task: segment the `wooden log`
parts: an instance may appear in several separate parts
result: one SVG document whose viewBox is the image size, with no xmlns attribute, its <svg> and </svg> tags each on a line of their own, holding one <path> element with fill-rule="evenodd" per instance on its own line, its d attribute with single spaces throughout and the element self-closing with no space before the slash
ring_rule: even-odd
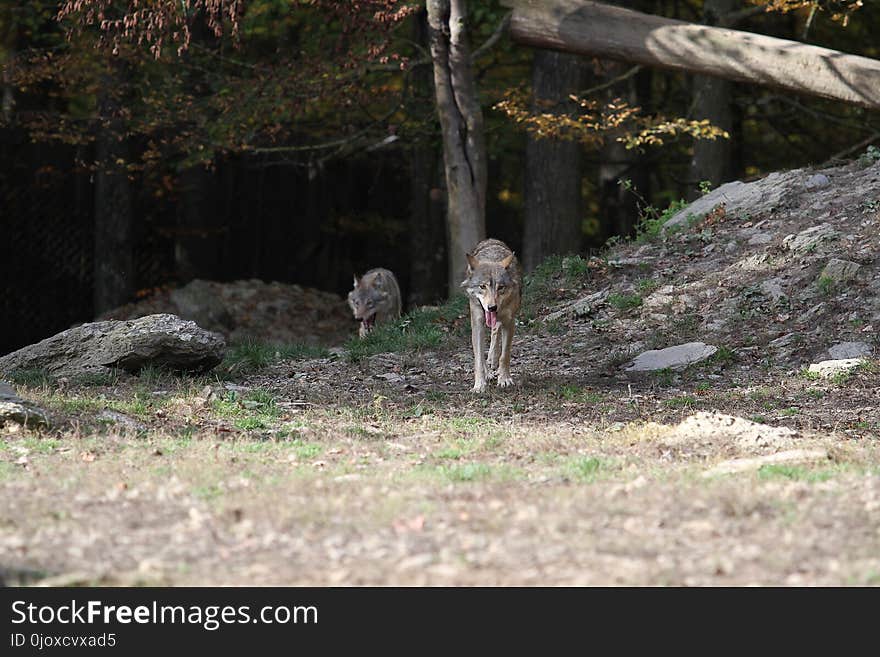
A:
<svg viewBox="0 0 880 657">
<path fill-rule="evenodd" d="M 515 42 L 542 48 L 619 60 L 695 74 L 709 75 L 735 81 L 763 85 L 792 92 L 836 100 L 873 109 L 880 109 L 880 61 L 807 44 L 741 31 L 695 24 L 651 15 L 587 0 L 504 0 L 504 4 L 514 8 L 510 26 L 511 37 Z"/>
</svg>

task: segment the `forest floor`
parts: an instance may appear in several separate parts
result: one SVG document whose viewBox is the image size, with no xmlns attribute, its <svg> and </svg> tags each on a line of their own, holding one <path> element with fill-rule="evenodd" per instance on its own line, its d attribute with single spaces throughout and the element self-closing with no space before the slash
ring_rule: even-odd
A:
<svg viewBox="0 0 880 657">
<path fill-rule="evenodd" d="M 213 374 L 191 378 L 149 369 L 136 376 L 115 372 L 85 380 L 52 380 L 31 371 L 13 378 L 18 393 L 50 411 L 53 429 L 35 430 L 8 423 L 0 431 L 0 573 L 7 584 L 128 585 L 879 585 L 880 577 L 880 367 L 873 354 L 880 325 L 879 249 L 880 165 L 872 159 L 822 171 L 818 187 L 815 171 L 790 171 L 774 182 L 772 203 L 751 200 L 751 211 L 737 210 L 735 194 L 687 220 L 677 232 L 659 228 L 673 214 L 647 211 L 640 237 L 590 258 L 553 259 L 530 279 L 513 352 L 514 388 L 473 394 L 468 322 L 462 303 L 420 311 L 362 341 L 327 350 L 241 346 Z M 714 357 L 686 368 L 632 376 L 625 367 L 640 352 L 696 340 L 719 347 Z M 840 342 L 859 342 L 871 352 L 859 368 L 826 380 L 805 370 Z M 832 258 L 860 265 L 842 277 L 825 267 Z M 570 305 L 593 294 L 590 304 Z"/>
</svg>

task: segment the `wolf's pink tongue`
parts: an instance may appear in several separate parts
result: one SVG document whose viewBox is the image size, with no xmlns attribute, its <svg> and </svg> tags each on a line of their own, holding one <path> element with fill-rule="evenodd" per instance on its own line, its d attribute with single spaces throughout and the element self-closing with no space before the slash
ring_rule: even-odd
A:
<svg viewBox="0 0 880 657">
<path fill-rule="evenodd" d="M 497 322 L 497 316 L 496 312 L 489 311 L 485 311 L 485 317 L 486 325 L 491 328 L 494 328 Z"/>
</svg>

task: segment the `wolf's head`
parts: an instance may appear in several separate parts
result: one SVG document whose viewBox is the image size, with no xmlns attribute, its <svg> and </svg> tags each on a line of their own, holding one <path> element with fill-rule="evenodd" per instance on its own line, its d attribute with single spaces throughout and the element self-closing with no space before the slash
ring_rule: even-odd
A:
<svg viewBox="0 0 880 657">
<path fill-rule="evenodd" d="M 354 318 L 362 323 L 364 329 L 368 332 L 373 329 L 376 319 L 376 313 L 387 304 L 390 295 L 385 289 L 383 272 L 376 272 L 370 275 L 359 278 L 354 275 L 354 289 L 348 293 L 348 302 L 352 310 Z"/>
<path fill-rule="evenodd" d="M 509 269 L 514 260 L 513 253 L 499 262 L 480 261 L 470 253 L 466 254 L 468 265 L 467 277 L 461 285 L 470 297 L 479 301 L 485 314 L 486 325 L 493 329 L 496 325 L 499 308 L 504 308 L 505 304 L 515 292 L 515 281 Z"/>
</svg>

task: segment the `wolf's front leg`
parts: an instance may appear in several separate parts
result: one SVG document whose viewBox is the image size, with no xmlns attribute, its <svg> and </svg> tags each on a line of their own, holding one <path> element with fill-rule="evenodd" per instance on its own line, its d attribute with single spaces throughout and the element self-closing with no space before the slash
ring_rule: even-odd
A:
<svg viewBox="0 0 880 657">
<path fill-rule="evenodd" d="M 485 391 L 486 387 L 486 371 L 484 339 L 484 329 L 483 325 L 484 315 L 482 308 L 479 303 L 475 303 L 471 300 L 471 317 L 472 343 L 474 358 L 474 384 L 473 391 L 479 393 Z"/>
<path fill-rule="evenodd" d="M 498 366 L 501 348 L 501 340 L 499 339 L 500 325 L 496 324 L 491 330 L 491 334 L 488 355 L 488 370 L 487 375 L 490 376 L 497 370 Z"/>
<path fill-rule="evenodd" d="M 513 385 L 513 380 L 510 373 L 510 362 L 512 342 L 515 326 L 515 320 L 511 319 L 501 323 L 501 353 L 497 379 L 499 387 L 507 387 Z"/>
</svg>

